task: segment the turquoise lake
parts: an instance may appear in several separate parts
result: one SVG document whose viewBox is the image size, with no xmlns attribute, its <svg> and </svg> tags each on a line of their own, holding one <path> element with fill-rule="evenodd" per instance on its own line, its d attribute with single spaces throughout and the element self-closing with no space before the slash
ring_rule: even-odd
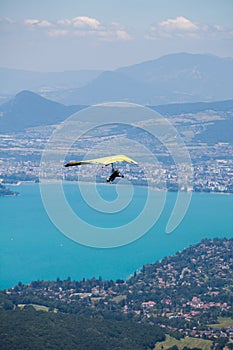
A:
<svg viewBox="0 0 233 350">
<path fill-rule="evenodd" d="M 157 223 L 144 235 L 132 243 L 116 248 L 93 248 L 74 242 L 61 233 L 50 220 L 43 205 L 38 184 L 23 183 L 22 185 L 12 188 L 20 192 L 20 196 L 12 197 L 0 197 L 0 209 L 1 213 L 0 230 L 0 289 L 11 287 L 19 282 L 28 283 L 33 280 L 42 279 L 70 278 L 79 280 L 83 278 L 100 277 L 104 279 L 115 279 L 120 278 L 125 279 L 138 270 L 145 264 L 152 263 L 177 252 L 192 244 L 198 243 L 203 238 L 225 237 L 229 238 L 233 237 L 233 195 L 226 194 L 194 193 L 188 210 L 180 225 L 170 234 L 165 234 L 165 228 L 176 198 L 176 193 L 168 193 L 165 206 Z M 100 216 L 96 211 L 92 211 L 84 202 L 81 206 L 80 193 L 77 192 L 74 184 L 66 184 L 67 197 L 74 211 L 79 211 L 85 220 L 99 221 L 104 220 L 104 216 Z M 129 206 L 122 214 L 121 220 L 125 221 L 130 220 L 140 212 L 146 197 L 146 189 L 138 187 L 135 192 L 134 205 Z M 103 185 L 102 190 L 105 196 L 114 197 L 114 185 L 109 187 Z M 119 216 L 111 215 L 107 225 L 113 226 L 120 223 L 113 220 L 119 220 Z"/>
</svg>

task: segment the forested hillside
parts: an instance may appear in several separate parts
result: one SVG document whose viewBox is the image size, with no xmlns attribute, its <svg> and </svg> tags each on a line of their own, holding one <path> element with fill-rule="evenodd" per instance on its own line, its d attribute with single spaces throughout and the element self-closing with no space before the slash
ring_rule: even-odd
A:
<svg viewBox="0 0 233 350">
<path fill-rule="evenodd" d="M 172 257 L 166 257 L 160 262 L 144 266 L 139 273 L 135 273 L 129 280 L 103 281 L 101 277 L 78 281 L 73 281 L 69 278 L 63 281 L 58 278 L 54 281 L 35 281 L 25 286 L 20 282 L 14 287 L 0 292 L 1 318 L 0 341 L 5 349 L 24 349 L 15 345 L 19 343 L 24 344 L 34 333 L 34 340 L 40 344 L 54 343 L 48 349 L 58 349 L 54 340 L 60 334 L 64 335 L 60 337 L 64 343 L 64 349 L 71 349 L 74 343 L 87 344 L 82 348 L 95 349 L 106 349 L 101 345 L 104 338 L 109 341 L 107 349 L 146 349 L 153 348 L 156 342 L 163 340 L 167 334 L 178 339 L 186 337 L 194 337 L 213 342 L 213 349 L 222 349 L 228 343 L 232 342 L 233 322 L 233 255 L 233 239 L 216 239 L 212 240 L 206 239 L 198 244 L 190 247 Z M 17 332 L 12 331 L 17 328 Z"/>
</svg>

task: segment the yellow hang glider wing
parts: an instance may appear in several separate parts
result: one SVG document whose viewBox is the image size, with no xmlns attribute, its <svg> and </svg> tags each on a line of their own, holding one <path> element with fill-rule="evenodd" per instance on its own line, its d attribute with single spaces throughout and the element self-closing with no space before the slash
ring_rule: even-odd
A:
<svg viewBox="0 0 233 350">
<path fill-rule="evenodd" d="M 130 158 L 124 155 L 114 155 L 116 156 L 112 156 L 99 158 L 89 160 L 77 161 L 79 162 L 72 161 L 64 165 L 65 167 L 82 165 L 83 164 L 93 164 L 91 163 L 97 164 L 101 164 L 106 166 L 112 164 L 116 162 L 127 162 L 131 163 L 138 164 L 137 162 Z"/>
</svg>

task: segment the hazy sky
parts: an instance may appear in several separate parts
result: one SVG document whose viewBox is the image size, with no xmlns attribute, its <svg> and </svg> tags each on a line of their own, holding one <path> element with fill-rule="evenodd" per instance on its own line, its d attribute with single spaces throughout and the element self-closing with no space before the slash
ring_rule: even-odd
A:
<svg viewBox="0 0 233 350">
<path fill-rule="evenodd" d="M 224 57 L 233 57 L 233 0 L 62 0 L 0 0 L 0 45 L 1 49 L 0 62 L 0 67 L 4 67 L 43 71 L 55 71 L 89 69 L 112 69 L 156 58 L 169 53 L 179 52 L 202 53 L 209 53 Z"/>
</svg>

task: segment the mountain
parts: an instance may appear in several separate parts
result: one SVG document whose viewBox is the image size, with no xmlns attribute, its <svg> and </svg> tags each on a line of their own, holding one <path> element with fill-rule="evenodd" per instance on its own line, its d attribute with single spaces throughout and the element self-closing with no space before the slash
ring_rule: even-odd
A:
<svg viewBox="0 0 233 350">
<path fill-rule="evenodd" d="M 82 106 L 66 106 L 61 104 L 44 98 L 32 92 L 28 91 L 22 91 L 16 95 L 13 99 L 5 103 L 0 106 L 0 128 L 1 132 L 5 132 L 20 131 L 24 130 L 25 128 L 38 126 L 55 124 L 61 122 L 70 115 L 79 110 L 83 108 Z"/>
<path fill-rule="evenodd" d="M 70 90 L 67 94 L 64 90 L 60 96 L 60 100 L 67 104 L 78 104 L 82 101 L 85 101 L 85 104 L 94 104 L 103 102 L 116 101 L 127 101 L 131 102 L 144 103 L 145 99 L 145 96 L 149 96 L 151 95 L 151 91 L 150 87 L 146 84 L 119 72 L 113 71 L 106 71 L 101 74 L 98 77 L 81 88 Z M 143 90 L 143 96 L 141 95 Z M 147 98 L 149 103 L 148 97 Z"/>
<path fill-rule="evenodd" d="M 211 55 L 206 55 L 182 53 L 180 54 L 167 55 L 158 59 L 131 66 L 119 69 L 118 71 L 132 78 L 136 78 L 142 82 L 149 84 L 154 87 L 159 88 L 168 92 L 168 96 L 172 94 L 179 101 L 192 101 L 226 99 L 232 97 L 232 82 L 233 62 L 233 58 L 222 58 Z"/>
<path fill-rule="evenodd" d="M 168 55 L 157 59 L 126 67 L 121 68 L 110 72 L 104 72 L 84 86 L 77 89 L 73 89 L 64 95 L 64 90 L 60 95 L 60 101 L 67 104 L 89 104 L 121 100 L 149 105 L 153 105 L 181 102 L 211 101 L 228 99 L 232 98 L 233 84 L 232 76 L 233 68 L 233 58 L 221 58 L 217 56 L 181 53 Z"/>
<path fill-rule="evenodd" d="M 31 127 L 56 124 L 61 122 L 69 116 L 85 107 L 84 105 L 76 105 L 66 106 L 60 103 L 52 101 L 30 91 L 22 91 L 16 95 L 13 99 L 1 105 L 0 106 L 0 132 L 10 132 L 21 131 L 27 128 Z M 154 106 L 150 107 L 163 115 L 172 116 L 181 114 L 196 113 L 204 111 L 224 112 L 228 112 L 228 114 L 233 111 L 233 100 L 225 100 L 227 101 L 188 103 L 183 103 Z M 230 116 L 209 126 L 210 130 L 205 136 L 206 137 L 215 139 L 217 134 L 218 139 L 227 133 L 230 135 L 226 138 L 232 140 L 232 118 Z M 130 82 L 132 89 L 132 94 L 136 95 L 139 92 L 134 80 L 130 78 Z M 106 92 L 106 97 L 114 96 L 114 86 Z M 108 75 L 109 80 L 113 80 L 114 72 L 105 72 L 104 77 L 106 82 L 105 75 Z M 115 79 L 122 83 L 124 82 L 125 77 L 117 74 Z M 129 88 L 129 85 L 123 84 L 125 89 Z M 88 101 L 88 93 L 86 90 L 86 101 Z M 122 100 L 125 90 L 122 89 Z M 95 88 L 95 83 L 93 82 L 92 87 Z M 101 78 L 100 76 L 97 80 L 98 82 Z M 202 134 L 198 135 L 199 139 L 202 135 Z"/>
<path fill-rule="evenodd" d="M 32 350 L 30 349 L 42 350 L 46 349 L 51 350 L 82 350 L 86 349 L 91 350 L 138 350 L 153 349 L 156 341 L 160 341 L 165 340 L 165 332 L 157 326 L 152 326 L 148 324 L 141 324 L 134 321 L 126 320 L 123 318 L 119 320 L 110 319 L 101 317 L 97 318 L 86 315 L 80 315 L 50 312 L 37 311 L 30 305 L 22 311 L 6 310 L 0 309 L 1 322 L 0 327 L 1 336 L 0 343 L 0 348 L 6 350 Z"/>
<path fill-rule="evenodd" d="M 233 140 L 232 136 L 233 132 L 233 100 L 209 102 L 185 103 L 162 105 L 150 107 L 159 113 L 165 116 L 172 116 L 190 114 L 197 114 L 201 112 L 206 112 L 208 115 L 210 111 L 213 113 L 217 113 L 221 116 L 221 120 L 214 120 L 206 122 L 202 121 L 202 130 L 195 134 L 194 141 L 199 142 L 205 143 L 209 145 L 213 145 L 221 142 L 233 144 Z M 187 128 L 191 127 L 191 123 L 188 127 Z"/>
<path fill-rule="evenodd" d="M 193 113 L 198 113 L 204 111 L 209 111 L 211 110 L 217 112 L 221 112 L 219 111 L 226 112 L 233 111 L 233 99 L 229 100 L 219 101 L 210 102 L 206 102 L 184 103 L 180 103 L 163 105 L 151 106 L 150 107 L 160 113 L 164 115 L 175 115 Z"/>
<path fill-rule="evenodd" d="M 160 58 L 121 68 L 113 71 L 87 70 L 44 73 L 46 72 L 34 72 L 19 70 L 0 68 L 0 98 L 5 99 L 7 94 L 10 95 L 14 94 L 21 90 L 30 90 L 34 92 L 39 93 L 45 97 L 66 104 L 92 104 L 110 101 L 126 101 L 148 105 L 155 105 L 182 102 L 211 101 L 232 99 L 233 83 L 232 77 L 233 67 L 233 58 L 223 58 L 212 55 L 181 53 L 161 56 Z"/>
</svg>

